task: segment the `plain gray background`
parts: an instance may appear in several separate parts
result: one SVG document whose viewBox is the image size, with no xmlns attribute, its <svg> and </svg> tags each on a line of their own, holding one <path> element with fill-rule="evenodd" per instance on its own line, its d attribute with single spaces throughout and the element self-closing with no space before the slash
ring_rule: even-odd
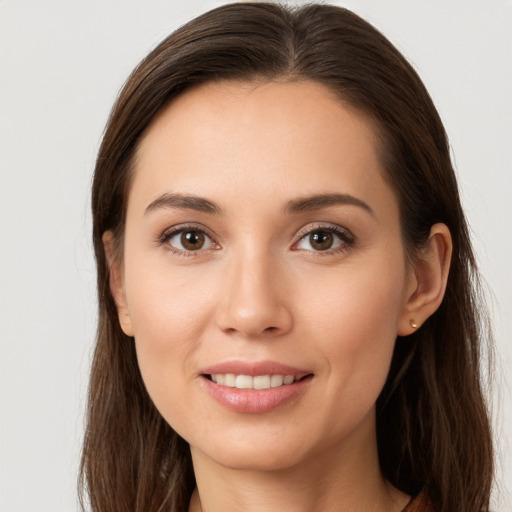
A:
<svg viewBox="0 0 512 512">
<path fill-rule="evenodd" d="M 122 83 L 136 63 L 170 31 L 201 12 L 224 3 L 219 1 L 97 0 L 0 0 L 0 451 L 0 512 L 59 512 L 78 510 L 75 489 L 89 366 L 96 320 L 95 273 L 90 240 L 89 191 L 94 160 L 108 113 Z M 512 398 L 511 394 L 512 342 L 512 268 L 512 2 L 508 0 L 385 0 L 331 2 L 351 8 L 382 30 L 408 57 L 422 76 L 441 114 L 449 134 L 464 201 L 483 274 L 493 292 L 493 321 L 496 332 L 499 365 L 492 399 L 499 459 L 495 511 L 512 511 Z"/>
</svg>

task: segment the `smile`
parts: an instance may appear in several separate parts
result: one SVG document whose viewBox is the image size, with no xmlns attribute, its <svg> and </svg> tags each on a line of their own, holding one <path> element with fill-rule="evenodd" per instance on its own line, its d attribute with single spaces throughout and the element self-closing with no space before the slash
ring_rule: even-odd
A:
<svg viewBox="0 0 512 512">
<path fill-rule="evenodd" d="M 199 374 L 201 386 L 218 403 L 224 407 L 238 413 L 265 413 L 277 408 L 296 401 L 309 389 L 314 378 L 314 372 L 309 369 L 296 367 L 270 360 L 258 361 L 247 361 L 233 360 L 219 363 L 203 368 Z"/>
<path fill-rule="evenodd" d="M 262 390 L 280 387 L 285 385 L 289 385 L 301 379 L 301 376 L 285 375 L 261 375 L 253 376 L 240 374 L 238 375 L 230 373 L 226 374 L 210 374 L 211 381 L 217 384 L 233 388 L 242 389 Z"/>
</svg>

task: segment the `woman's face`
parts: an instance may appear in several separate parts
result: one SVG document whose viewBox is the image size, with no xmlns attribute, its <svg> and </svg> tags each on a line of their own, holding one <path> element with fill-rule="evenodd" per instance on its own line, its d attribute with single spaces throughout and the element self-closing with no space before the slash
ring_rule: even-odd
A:
<svg viewBox="0 0 512 512">
<path fill-rule="evenodd" d="M 141 373 L 153 402 L 166 420 L 192 446 L 192 453 L 228 467 L 270 469 L 290 467 L 313 457 L 335 454 L 347 457 L 375 444 L 374 407 L 386 379 L 397 334 L 408 321 L 404 306 L 416 283 L 403 254 L 397 199 L 383 176 L 371 122 L 335 98 L 324 86 L 312 82 L 270 83 L 260 84 L 217 83 L 205 85 L 184 94 L 162 112 L 146 133 L 140 146 L 128 202 L 123 265 L 116 295 L 121 322 L 126 333 L 134 336 Z"/>
</svg>

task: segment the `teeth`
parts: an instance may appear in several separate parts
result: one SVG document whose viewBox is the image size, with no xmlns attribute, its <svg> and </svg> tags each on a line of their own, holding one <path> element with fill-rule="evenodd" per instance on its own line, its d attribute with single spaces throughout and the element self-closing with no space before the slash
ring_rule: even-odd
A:
<svg viewBox="0 0 512 512">
<path fill-rule="evenodd" d="M 270 379 L 270 386 L 273 387 L 277 387 L 282 386 L 284 381 L 284 377 L 281 375 L 272 375 Z"/>
<path fill-rule="evenodd" d="M 267 389 L 271 387 L 271 378 L 268 374 L 263 376 L 256 376 L 252 379 L 253 381 L 253 389 Z"/>
<path fill-rule="evenodd" d="M 261 390 L 278 387 L 291 384 L 295 381 L 295 377 L 292 375 L 265 375 L 255 376 L 228 374 L 212 374 L 211 377 L 212 381 L 218 384 L 239 389 L 250 389 Z"/>
<path fill-rule="evenodd" d="M 239 389 L 252 389 L 253 387 L 253 379 L 251 376 L 243 375 L 238 375 L 236 378 L 235 387 Z"/>
<path fill-rule="evenodd" d="M 235 387 L 236 383 L 236 376 L 233 374 L 227 374 L 223 377 L 225 377 L 224 381 L 224 385 L 227 386 L 231 387 Z"/>
</svg>

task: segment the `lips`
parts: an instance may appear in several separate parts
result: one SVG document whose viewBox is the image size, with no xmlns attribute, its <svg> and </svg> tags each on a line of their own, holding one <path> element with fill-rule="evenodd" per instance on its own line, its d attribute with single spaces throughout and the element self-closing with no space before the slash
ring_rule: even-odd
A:
<svg viewBox="0 0 512 512">
<path fill-rule="evenodd" d="M 256 362 L 234 361 L 229 361 L 213 365 L 203 369 L 201 373 L 206 375 L 219 374 L 229 374 L 254 376 L 269 375 L 291 375 L 295 377 L 301 375 L 306 375 L 313 372 L 306 369 L 300 369 L 273 361 L 260 361 Z"/>
<path fill-rule="evenodd" d="M 218 364 L 204 369 L 201 373 L 202 380 L 207 390 L 214 399 L 222 405 L 233 411 L 244 413 L 261 413 L 268 412 L 297 398 L 304 392 L 313 376 L 312 372 L 271 361 L 267 361 L 251 363 L 237 361 Z"/>
</svg>

